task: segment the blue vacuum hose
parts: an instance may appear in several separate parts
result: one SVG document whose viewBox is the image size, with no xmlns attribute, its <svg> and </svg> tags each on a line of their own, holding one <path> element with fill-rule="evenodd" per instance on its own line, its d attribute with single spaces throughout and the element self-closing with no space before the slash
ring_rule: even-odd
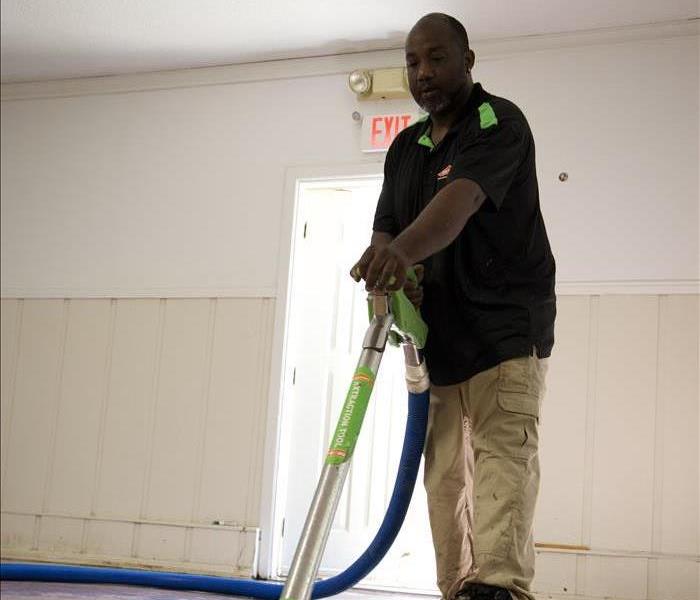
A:
<svg viewBox="0 0 700 600">
<path fill-rule="evenodd" d="M 0 568 L 0 579 L 84 583 L 125 584 L 180 590 L 192 590 L 228 594 L 270 600 L 277 600 L 282 592 L 283 584 L 243 579 L 180 573 L 172 573 L 142 570 L 31 563 L 1 563 Z M 409 393 L 407 422 L 403 447 L 392 496 L 384 519 L 375 537 L 363 554 L 346 571 L 314 584 L 312 598 L 322 598 L 337 594 L 351 587 L 365 577 L 381 560 L 393 543 L 403 523 L 412 495 L 424 445 L 429 404 L 429 391 L 418 394 Z"/>
</svg>

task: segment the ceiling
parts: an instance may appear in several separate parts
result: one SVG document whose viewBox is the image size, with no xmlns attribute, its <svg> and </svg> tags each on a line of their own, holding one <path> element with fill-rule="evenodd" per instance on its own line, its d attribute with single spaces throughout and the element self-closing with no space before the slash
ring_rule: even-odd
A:
<svg viewBox="0 0 700 600">
<path fill-rule="evenodd" d="M 401 47 L 407 32 L 420 15 L 435 11 L 449 13 L 463 21 L 473 41 L 674 21 L 698 17 L 698 0 L 467 0 L 374 0 L 1 0 L 1 78 L 3 82 L 45 80 L 209 66 L 325 55 Z"/>
</svg>

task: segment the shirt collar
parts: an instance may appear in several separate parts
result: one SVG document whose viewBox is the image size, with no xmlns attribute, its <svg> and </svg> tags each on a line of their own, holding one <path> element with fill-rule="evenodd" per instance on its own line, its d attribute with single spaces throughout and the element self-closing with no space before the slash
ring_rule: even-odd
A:
<svg viewBox="0 0 700 600">
<path fill-rule="evenodd" d="M 453 135 L 462 125 L 464 121 L 469 115 L 481 102 L 483 98 L 484 91 L 480 83 L 476 82 L 473 86 L 472 90 L 467 100 L 460 109 L 457 114 L 455 120 L 445 136 L 445 140 L 449 136 Z M 430 136 L 432 129 L 432 120 L 428 114 L 424 119 L 423 127 L 421 128 L 417 143 L 434 151 L 435 145 Z"/>
</svg>

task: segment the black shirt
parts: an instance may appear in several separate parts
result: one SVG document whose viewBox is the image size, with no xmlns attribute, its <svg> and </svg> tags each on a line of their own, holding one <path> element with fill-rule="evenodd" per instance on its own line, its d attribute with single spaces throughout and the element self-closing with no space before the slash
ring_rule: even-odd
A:
<svg viewBox="0 0 700 600">
<path fill-rule="evenodd" d="M 534 347 L 540 358 L 549 356 L 554 343 L 555 295 L 555 265 L 540 208 L 535 165 L 535 145 L 529 126 L 522 112 L 510 101 L 489 94 L 477 83 L 452 127 L 436 147 L 429 138 L 431 119 L 414 124 L 401 132 L 389 148 L 385 162 L 385 177 L 374 220 L 374 230 L 396 236 L 409 226 L 440 189 L 455 179 L 467 178 L 478 183 L 488 197 L 454 241 L 448 247 L 425 260 L 423 316 L 429 328 L 425 354 L 432 381 L 438 385 L 449 385 L 461 382 L 508 359 L 530 355 Z"/>
</svg>

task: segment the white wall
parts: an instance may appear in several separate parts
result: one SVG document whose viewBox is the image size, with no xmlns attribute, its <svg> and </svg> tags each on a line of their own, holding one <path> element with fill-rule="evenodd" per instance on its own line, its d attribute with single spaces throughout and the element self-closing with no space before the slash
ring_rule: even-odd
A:
<svg viewBox="0 0 700 600">
<path fill-rule="evenodd" d="M 250 575 L 257 560 L 264 432 L 274 306 L 271 299 L 140 299 L 100 300 L 2 299 L 2 555 L 29 558 L 56 557 L 83 562 L 105 561 Z"/>
<path fill-rule="evenodd" d="M 242 71 L 243 84 L 207 85 L 185 74 L 179 84 L 198 83 L 199 87 L 136 91 L 147 86 L 143 79 L 124 80 L 120 93 L 12 100 L 6 98 L 42 95 L 41 89 L 6 86 L 2 108 L 2 295 L 7 296 L 132 296 L 195 295 L 264 296 L 277 294 L 277 267 L 285 169 L 296 164 L 335 164 L 382 160 L 381 156 L 367 157 L 359 153 L 359 126 L 350 117 L 355 108 L 366 114 L 380 105 L 358 104 L 347 88 L 346 73 L 296 77 L 314 69 L 290 66 L 285 78 L 248 82 L 255 75 Z M 476 76 L 490 90 L 519 102 L 531 122 L 536 139 L 543 208 L 558 261 L 560 281 L 672 281 L 676 286 L 698 279 L 698 36 L 692 36 L 613 43 L 609 34 L 604 44 L 515 53 L 494 52 L 477 61 Z M 45 86 L 43 95 L 93 93 L 101 89 L 78 83 L 58 90 Z M 348 68 L 380 61 L 373 55 L 343 59 Z M 317 72 L 342 71 L 340 66 L 314 62 Z M 268 67 L 267 78 L 285 76 L 284 67 Z M 557 175 L 567 170 L 570 180 L 560 184 Z M 258 76 L 267 77 L 264 65 Z"/>
<path fill-rule="evenodd" d="M 352 57 L 74 82 L 2 86 L 1 284 L 2 288 L 3 554 L 148 561 L 213 570 L 227 569 L 196 550 L 209 521 L 217 513 L 256 529 L 263 524 L 259 469 L 264 457 L 262 434 L 267 410 L 273 420 L 277 405 L 266 405 L 279 349 L 273 345 L 273 301 L 281 307 L 287 290 L 278 289 L 278 273 L 286 270 L 288 231 L 282 226 L 292 198 L 284 188 L 289 167 L 347 174 L 350 165 L 383 160 L 359 153 L 359 126 L 350 118 L 353 109 L 368 114 L 381 106 L 357 103 L 346 87 L 346 73 L 354 67 L 400 64 L 401 53 L 376 53 Z M 570 448 L 580 469 L 565 471 L 543 490 L 543 506 L 566 512 L 544 541 L 576 543 L 642 557 L 621 567 L 583 552 L 574 562 L 558 554 L 542 572 L 549 590 L 562 592 L 557 574 L 574 572 L 577 593 L 641 598 L 659 591 L 675 570 L 697 580 L 697 481 L 690 492 L 697 470 L 697 385 L 684 361 L 697 351 L 697 336 L 687 326 L 697 314 L 698 264 L 698 30 L 690 26 L 617 37 L 612 33 L 494 45 L 477 61 L 477 76 L 490 91 L 514 99 L 525 111 L 535 132 L 543 207 L 559 268 L 560 291 L 583 295 L 563 300 L 558 359 L 553 359 L 550 406 L 550 457 Z M 175 499 L 169 492 L 180 474 L 192 485 L 229 467 L 236 486 Z M 237 426 L 254 437 L 239 447 L 224 434 Z M 587 425 L 572 437 L 559 437 L 571 421 L 585 417 Z M 616 446 L 621 428 L 625 449 L 613 463 L 607 451 Z M 251 370 L 241 364 L 251 344 L 259 360 Z M 236 531 L 220 548 L 245 542 L 246 532 Z M 223 411 L 219 422 L 211 421 L 211 401 Z M 241 376 L 249 393 L 238 393 L 233 380 Z M 213 435 L 218 440 L 211 456 L 203 443 Z M 600 581 L 618 581 L 621 587 L 600 589 Z M 670 323 L 671 339 L 653 324 Z M 246 573 L 253 557 L 247 556 L 237 567 Z M 648 295 L 598 297 L 606 292 Z M 136 481 L 124 476 L 130 466 L 137 470 Z M 569 172 L 568 183 L 557 181 L 559 171 Z M 579 363 L 596 359 L 596 370 Z M 119 496 L 120 512 L 109 506 Z M 154 298 L 127 302 L 134 295 Z"/>
<path fill-rule="evenodd" d="M 700 592 L 698 442 L 699 395 L 698 378 L 698 334 L 700 307 L 697 295 L 610 295 L 602 296 L 564 296 L 559 298 L 555 350 L 551 357 L 541 421 L 541 453 L 542 479 L 535 526 L 536 543 L 588 547 L 588 552 L 539 552 L 535 589 L 542 592 L 575 593 L 592 597 L 681 600 L 698 597 Z"/>
<path fill-rule="evenodd" d="M 264 299 L 3 299 L 1 304 L 2 406 L 2 521 L 0 525 L 3 557 L 152 566 L 246 576 L 254 571 L 261 510 L 263 450 L 274 302 Z M 700 566 L 698 555 L 698 295 L 560 296 L 556 351 L 551 359 L 541 424 L 542 483 L 536 522 L 537 543 L 578 546 L 579 550 L 539 550 L 536 591 L 584 596 L 663 600 L 684 600 L 697 597 Z M 228 526 L 213 526 L 220 519 Z"/>
</svg>

